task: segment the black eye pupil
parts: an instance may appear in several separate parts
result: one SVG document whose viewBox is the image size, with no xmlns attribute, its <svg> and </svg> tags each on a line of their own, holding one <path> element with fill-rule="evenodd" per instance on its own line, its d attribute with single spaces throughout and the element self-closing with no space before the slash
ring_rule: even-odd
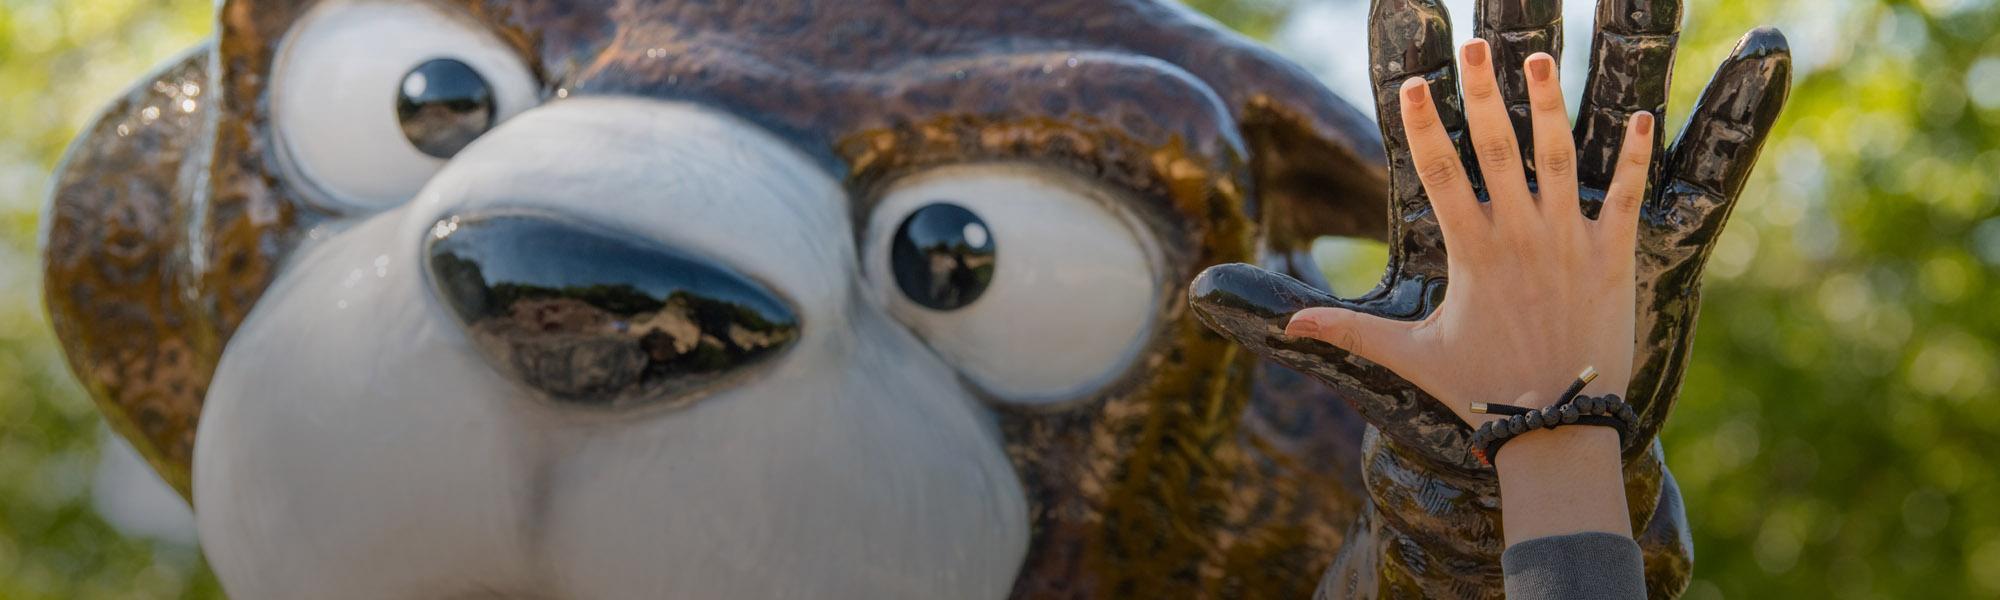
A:
<svg viewBox="0 0 2000 600">
<path fill-rule="evenodd" d="M 995 240 L 983 220 L 969 210 L 954 204 L 940 202 L 928 205 L 912 213 L 899 227 L 891 246 L 891 269 L 902 292 L 917 304 L 937 310 L 954 310 L 971 304 L 985 291 L 991 281 L 996 262 Z"/>
<path fill-rule="evenodd" d="M 404 77 L 399 92 L 397 107 L 401 128 L 411 143 L 421 152 L 439 158 L 450 158 L 493 126 L 495 115 L 493 94 L 487 82 L 468 65 L 453 59 L 434 59 L 417 66 Z"/>
</svg>

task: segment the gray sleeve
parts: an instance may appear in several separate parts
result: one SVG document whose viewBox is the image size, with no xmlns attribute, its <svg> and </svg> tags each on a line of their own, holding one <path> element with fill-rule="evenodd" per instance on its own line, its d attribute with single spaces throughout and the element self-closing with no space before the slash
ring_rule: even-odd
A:
<svg viewBox="0 0 2000 600">
<path fill-rule="evenodd" d="M 1506 549 L 1502 556 L 1506 596 L 1510 600 L 1646 599 L 1643 560 L 1638 544 L 1629 537 L 1607 533 L 1593 532 L 1538 538 L 1518 543 Z"/>
</svg>

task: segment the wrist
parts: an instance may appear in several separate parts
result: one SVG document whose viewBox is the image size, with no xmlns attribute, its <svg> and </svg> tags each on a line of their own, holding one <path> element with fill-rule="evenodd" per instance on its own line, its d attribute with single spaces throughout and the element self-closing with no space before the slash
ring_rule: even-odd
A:
<svg viewBox="0 0 2000 600">
<path fill-rule="evenodd" d="M 1501 492 L 1503 534 L 1508 545 L 1543 537 L 1589 532 L 1633 535 L 1624 490 L 1620 430 L 1610 427 L 1577 424 L 1533 429 L 1507 439 L 1496 456 L 1488 457 L 1497 471 Z M 1584 395 L 1624 394 L 1628 383 L 1625 377 L 1596 378 L 1588 371 L 1577 380 L 1583 384 L 1579 391 L 1573 383 L 1555 391 L 1535 390 L 1518 394 L 1510 403 L 1515 407 L 1546 409 L 1571 391 Z"/>
<path fill-rule="evenodd" d="M 1618 431 L 1610 427 L 1592 426 L 1566 426 L 1561 428 L 1535 430 L 1522 434 L 1507 444 L 1494 463 L 1495 470 L 1503 480 L 1511 472 L 1517 473 L 1533 471 L 1545 466 L 1554 466 L 1566 470 L 1574 466 L 1578 468 L 1606 463 L 1615 468 L 1619 466 L 1620 439 Z"/>
<path fill-rule="evenodd" d="M 1601 532 L 1632 536 L 1624 491 L 1618 431 L 1607 427 L 1573 426 L 1529 432 L 1510 442 L 1495 460 L 1501 492 L 1503 528 L 1507 545 L 1541 537 L 1587 532 Z"/>
</svg>

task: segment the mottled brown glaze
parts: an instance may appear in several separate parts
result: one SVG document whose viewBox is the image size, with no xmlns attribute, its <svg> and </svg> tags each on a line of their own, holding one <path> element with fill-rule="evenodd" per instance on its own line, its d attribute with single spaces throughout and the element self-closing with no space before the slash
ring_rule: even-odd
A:
<svg viewBox="0 0 2000 600">
<path fill-rule="evenodd" d="M 437 0 L 437 4 L 486 25 L 516 49 L 541 81 L 544 101 L 613 94 L 701 104 L 732 113 L 791 141 L 849 187 L 858 226 L 884 187 L 905 174 L 957 162 L 1022 161 L 1066 169 L 1127 192 L 1166 249 L 1158 329 L 1134 370 L 1116 384 L 1054 410 L 1015 409 L 1000 418 L 1006 445 L 1030 497 L 1033 540 L 1015 588 L 1017 598 L 1304 597 L 1345 545 L 1348 559 L 1336 573 L 1361 597 L 1405 590 L 1478 597 L 1498 593 L 1490 567 L 1497 535 L 1451 536 L 1415 524 L 1491 523 L 1490 487 L 1455 460 L 1465 434 L 1440 422 L 1394 375 L 1356 363 L 1320 370 L 1324 349 L 1288 357 L 1253 342 L 1250 353 L 1197 323 L 1179 285 L 1208 264 L 1258 260 L 1304 276 L 1315 270 L 1299 251 L 1319 234 L 1386 237 L 1395 254 L 1388 285 L 1365 301 L 1381 313 L 1413 318 L 1431 309 L 1443 284 L 1443 250 L 1395 131 L 1386 150 L 1373 124 L 1298 68 L 1178 5 L 1146 0 L 958 1 L 840 0 Z M 226 342 L 300 242 L 331 216 L 285 175 L 268 112 L 272 63 L 285 34 L 318 0 L 230 0 L 219 10 L 219 39 L 136 89 L 77 142 L 51 205 L 47 246 L 49 305 L 71 363 L 110 417 L 185 493 L 192 437 L 207 379 Z M 1678 204 L 1648 214 L 1699 224 L 1680 259 L 1647 264 L 1686 292 L 1660 312 L 1691 320 L 1700 260 L 1761 139 L 1761 125 L 1740 126 L 1771 87 L 1770 57 L 1732 62 L 1718 88 L 1736 112 L 1706 108 L 1675 161 L 1718 178 L 1690 179 Z M 1377 74 L 1429 72 L 1450 81 L 1440 15 L 1377 8 Z M 176 101 L 173 83 L 208 83 L 187 119 L 129 122 L 145 106 Z M 1414 420 L 1364 437 L 1362 418 L 1383 424 L 1369 402 L 1379 397 Z M 1532 29 L 1542 13 L 1495 10 L 1480 19 L 1501 30 Z M 1686 562 L 1649 540 L 1662 583 L 1684 580 Z M 1335 394 L 1256 355 L 1271 356 L 1335 385 Z M 1677 381 L 1677 361 L 1645 376 Z M 1685 539 L 1671 524 L 1647 539 Z M 1385 64 L 1385 47 L 1417 62 Z M 1643 484 L 1634 499 L 1658 495 Z"/>
<path fill-rule="evenodd" d="M 1391 255 L 1383 286 L 1357 299 L 1339 299 L 1317 286 L 1249 265 L 1225 265 L 1205 271 L 1189 294 L 1202 320 L 1258 354 L 1302 371 L 1331 386 L 1371 424 L 1363 445 L 1363 477 L 1369 505 L 1319 592 L 1324 597 L 1498 597 L 1500 540 L 1497 485 L 1469 452 L 1470 428 L 1434 399 L 1386 369 L 1327 344 L 1283 336 L 1283 325 L 1299 308 L 1334 305 L 1410 321 L 1430 315 L 1445 292 L 1445 249 L 1399 124 L 1398 86 L 1409 77 L 1427 77 L 1453 139 L 1465 139 L 1448 18 L 1437 0 L 1375 0 L 1371 16 L 1371 43 L 1378 110 L 1390 155 Z M 1656 597 L 1675 597 L 1685 588 L 1693 552 L 1678 490 L 1663 465 L 1656 437 L 1677 394 L 1694 327 L 1702 267 L 1790 90 L 1789 52 L 1780 33 L 1759 29 L 1745 36 L 1713 78 L 1684 134 L 1670 151 L 1659 151 L 1643 214 L 1638 255 L 1637 353 L 1628 398 L 1639 411 L 1642 425 L 1626 442 L 1626 482 L 1634 527 L 1646 556 L 1649 591 Z M 1604 0 L 1599 11 L 1585 102 L 1576 128 L 1584 213 L 1593 215 L 1603 196 L 1626 116 L 1640 109 L 1662 114 L 1681 11 L 1680 1 Z M 1533 52 L 1559 50 L 1559 3 L 1524 0 L 1485 0 L 1479 4 L 1480 32 L 1495 45 L 1507 98 L 1520 119 L 1520 62 Z M 1459 145 L 1468 173 L 1478 173 L 1468 144 Z"/>
<path fill-rule="evenodd" d="M 541 81 L 546 101 L 601 95 L 637 96 L 718 107 L 790 139 L 851 188 L 857 225 L 885 186 L 906 174 L 957 162 L 1026 161 L 1070 170 L 1128 193 L 1165 248 L 1159 331 L 1137 367 L 1122 381 L 1058 410 L 1019 410 L 1001 415 L 1008 450 L 1031 497 L 1034 538 L 1016 588 L 1019 597 L 1298 597 L 1310 592 L 1358 510 L 1358 419 L 1311 383 L 1263 364 L 1190 319 L 1181 285 L 1207 264 L 1258 259 L 1259 242 L 1294 251 L 1320 234 L 1371 235 L 1386 217 L 1381 146 L 1367 119 L 1295 67 L 1183 7 L 1150 1 L 772 2 L 465 0 L 440 4 L 489 26 L 519 51 Z M 204 383 L 223 345 L 302 238 L 330 215 L 309 202 L 301 184 L 287 179 L 273 136 L 266 83 L 284 33 L 315 1 L 229 1 L 220 9 L 220 42 L 191 65 L 213 60 L 212 132 L 158 131 L 176 142 L 213 148 L 187 172 L 108 174 L 93 163 L 72 161 L 65 173 L 122 186 L 202 180 L 206 186 L 185 197 L 147 196 L 166 207 L 186 206 L 135 237 L 171 252 L 150 264 L 179 281 L 170 291 L 206 317 L 184 395 L 107 405 L 114 418 L 175 406 L 182 417 L 159 435 L 190 440 Z M 65 309 L 76 274 L 51 268 L 51 303 L 75 357 L 117 346 L 151 348 L 174 339 L 153 333 L 120 338 L 77 328 L 128 306 Z M 72 220 L 107 219 L 104 208 L 66 190 L 54 202 Z M 183 450 L 159 461 L 184 491 L 189 458 Z M 51 244 L 51 262 L 91 260 L 94 250 Z M 86 151 L 111 143 L 100 134 L 78 141 Z M 110 384 L 131 379 L 122 372 L 102 376 Z"/>
<path fill-rule="evenodd" d="M 185 224 L 195 211 L 198 178 L 186 176 L 206 167 L 214 92 L 209 86 L 210 45 L 203 45 L 176 59 L 111 104 L 69 152 L 54 186 L 54 200 L 43 213 L 43 240 L 46 304 L 70 365 L 110 422 L 176 489 L 188 490 L 196 424 L 220 343 L 211 315 L 196 294 Z"/>
</svg>

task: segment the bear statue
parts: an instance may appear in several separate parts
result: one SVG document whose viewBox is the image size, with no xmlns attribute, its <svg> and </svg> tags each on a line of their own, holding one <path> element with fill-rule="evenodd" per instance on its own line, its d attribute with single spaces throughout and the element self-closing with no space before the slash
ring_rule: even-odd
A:
<svg viewBox="0 0 2000 600">
<path fill-rule="evenodd" d="M 43 226 L 46 301 L 69 364 L 110 421 L 194 507 L 205 555 L 235 598 L 1072 598 L 1499 597 L 1499 542 L 1493 479 L 1467 455 L 1465 426 L 1395 374 L 1325 345 L 1282 337 L 1282 317 L 1301 306 L 1341 304 L 1396 318 L 1420 319 L 1444 292 L 1443 248 L 1396 125 L 1378 125 L 1296 66 L 1172 0 L 220 0 L 216 35 L 139 82 L 78 137 L 61 168 Z M 1693 560 L 1685 517 L 1655 441 L 1684 371 L 1703 265 L 1788 91 L 1789 56 L 1781 35 L 1760 29 L 1725 60 L 1677 144 L 1658 158 L 1639 246 L 1639 346 L 1631 396 L 1646 425 L 1626 449 L 1629 496 L 1655 596 L 1678 595 Z M 1583 186 L 1602 189 L 1623 115 L 1664 108 L 1682 12 L 1680 0 L 1602 0 L 1577 133 Z M 1368 41 L 1379 110 L 1393 115 L 1395 84 L 1416 75 L 1452 90 L 1451 35 L 1437 0 L 1373 0 Z M 1557 0 L 1479 0 L 1478 29 L 1509 63 L 1562 44 Z M 1329 296 L 1305 248 L 1321 235 L 1387 240 L 1392 257 L 1381 287 L 1357 300 Z"/>
</svg>

